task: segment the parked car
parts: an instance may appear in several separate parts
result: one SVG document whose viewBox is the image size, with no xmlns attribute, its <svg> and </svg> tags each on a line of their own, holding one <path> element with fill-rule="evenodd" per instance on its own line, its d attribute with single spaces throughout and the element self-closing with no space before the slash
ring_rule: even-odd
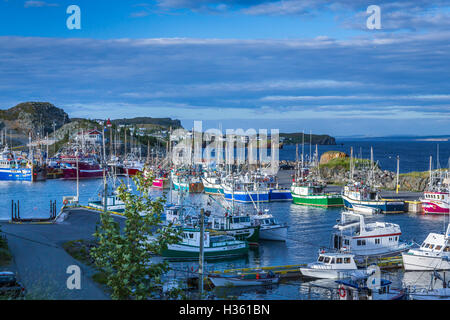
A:
<svg viewBox="0 0 450 320">
<path fill-rule="evenodd" d="M 18 298 L 23 297 L 25 293 L 25 289 L 20 282 L 17 281 L 17 278 L 15 273 L 7 271 L 2 271 L 4 272 L 0 272 L 0 297 L 13 298 Z"/>
</svg>

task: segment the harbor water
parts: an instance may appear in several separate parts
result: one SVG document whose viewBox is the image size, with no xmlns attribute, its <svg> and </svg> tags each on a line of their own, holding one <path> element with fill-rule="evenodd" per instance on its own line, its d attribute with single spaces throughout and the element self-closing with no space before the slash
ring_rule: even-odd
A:
<svg viewBox="0 0 450 320">
<path fill-rule="evenodd" d="M 216 262 L 208 261 L 206 267 L 208 271 L 234 268 L 257 267 L 300 264 L 316 261 L 319 248 L 330 247 L 331 234 L 342 209 L 336 208 L 325 209 L 295 205 L 290 202 L 266 203 L 262 208 L 267 208 L 280 221 L 289 225 L 287 242 L 264 241 L 256 248 L 251 249 L 248 257 Z M 65 180 L 48 180 L 44 182 L 0 182 L 0 219 L 9 220 L 11 216 L 11 200 L 20 201 L 20 214 L 22 218 L 45 218 L 49 216 L 49 202 L 56 199 L 58 208 L 62 206 L 62 197 L 76 195 L 76 182 Z M 404 213 L 406 214 L 378 215 L 366 218 L 366 221 L 376 220 L 396 223 L 400 225 L 402 232 L 401 240 L 421 243 L 430 232 L 444 232 L 448 221 L 447 216 L 428 216 Z M 417 142 L 407 150 L 399 147 L 391 146 L 386 142 L 378 146 L 374 143 L 375 159 L 380 161 L 382 168 L 393 170 L 390 166 L 391 161 L 395 165 L 397 152 L 405 164 L 416 161 L 414 165 L 409 165 L 406 170 L 404 166 L 401 171 L 427 171 L 427 156 L 436 154 L 436 143 L 428 143 Z M 212 293 L 218 298 L 259 299 L 306 299 L 300 288 L 304 283 L 300 280 L 279 283 L 271 287 L 251 288 L 215 288 Z M 394 283 L 393 287 L 400 287 L 403 280 L 410 281 L 410 285 L 425 286 L 429 284 L 430 276 L 426 273 L 409 272 L 405 274 L 402 270 L 394 270 L 385 275 Z M 87 204 L 90 199 L 95 198 L 102 184 L 102 179 L 80 180 L 80 204 Z M 191 194 L 186 196 L 186 202 L 210 210 L 219 210 L 217 203 L 208 200 L 208 196 L 204 194 Z M 178 270 L 196 270 L 199 265 L 195 262 L 172 262 L 173 267 Z M 320 153 L 330 150 L 341 150 L 347 152 L 351 145 L 344 142 L 344 146 L 319 146 Z M 295 158 L 295 146 L 286 146 L 280 154 L 280 158 Z M 449 157 L 450 143 L 441 143 L 441 160 Z M 252 205 L 238 204 L 241 209 L 252 212 Z M 152 190 L 152 196 L 160 196 L 164 193 L 159 190 Z M 370 144 L 367 143 L 363 157 L 367 157 L 367 147 L 370 153 Z M 176 201 L 178 194 L 174 192 L 172 201 Z M 381 153 L 383 149 L 384 156 L 377 154 L 377 150 Z M 447 161 L 441 161 L 443 167 Z M 425 148 L 418 152 L 417 148 Z M 326 297 L 317 296 L 318 299 Z"/>
</svg>

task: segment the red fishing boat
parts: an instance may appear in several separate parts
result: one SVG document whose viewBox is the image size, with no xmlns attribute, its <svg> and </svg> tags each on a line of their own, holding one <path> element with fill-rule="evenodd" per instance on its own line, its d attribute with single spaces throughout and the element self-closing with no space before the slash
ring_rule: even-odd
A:
<svg viewBox="0 0 450 320">
<path fill-rule="evenodd" d="M 103 169 L 100 165 L 96 160 L 92 158 L 88 158 L 78 157 L 78 162 L 75 156 L 61 156 L 60 161 L 60 166 L 63 172 L 62 177 L 64 179 L 77 179 L 77 161 L 78 163 L 78 179 L 95 178 L 99 178 L 103 177 Z"/>
</svg>

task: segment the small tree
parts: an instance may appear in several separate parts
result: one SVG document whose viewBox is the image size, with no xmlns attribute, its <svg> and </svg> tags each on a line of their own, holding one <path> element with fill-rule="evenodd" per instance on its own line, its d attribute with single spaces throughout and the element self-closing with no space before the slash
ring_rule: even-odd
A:
<svg viewBox="0 0 450 320">
<path fill-rule="evenodd" d="M 154 177 L 144 177 L 141 173 L 132 178 L 136 186 L 137 194 L 131 193 L 123 183 L 118 188 L 119 197 L 125 204 L 125 225 L 121 231 L 119 224 L 107 213 L 101 213 L 101 222 L 94 235 L 98 242 L 98 246 L 92 249 L 91 253 L 96 265 L 105 274 L 107 286 L 112 290 L 112 299 L 147 299 L 152 297 L 162 284 L 161 277 L 170 269 L 167 261 L 155 263 L 151 260 L 154 254 L 159 254 L 170 244 L 180 242 L 180 233 L 171 224 L 164 228 L 157 228 L 162 221 L 161 217 L 163 210 L 164 198 L 151 199 L 148 192 Z"/>
</svg>

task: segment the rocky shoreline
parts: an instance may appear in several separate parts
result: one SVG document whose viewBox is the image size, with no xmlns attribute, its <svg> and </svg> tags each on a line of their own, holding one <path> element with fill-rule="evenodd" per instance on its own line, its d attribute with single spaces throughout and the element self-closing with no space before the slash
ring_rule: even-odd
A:
<svg viewBox="0 0 450 320">
<path fill-rule="evenodd" d="M 398 189 L 402 191 L 423 192 L 426 188 L 429 181 L 429 176 L 427 172 L 412 172 L 414 173 L 399 174 L 399 182 L 400 188 Z M 319 165 L 320 169 L 320 179 L 328 184 L 340 185 L 344 185 L 351 182 L 350 174 L 350 170 L 344 167 Z M 374 170 L 374 176 L 375 186 L 381 189 L 388 190 L 396 190 L 396 173 L 376 167 Z M 368 180 L 368 174 L 367 170 L 361 169 L 354 169 L 353 180 L 364 182 Z M 284 160 L 280 162 L 280 169 L 286 168 L 294 169 L 296 165 L 295 161 L 284 161 Z"/>
</svg>

